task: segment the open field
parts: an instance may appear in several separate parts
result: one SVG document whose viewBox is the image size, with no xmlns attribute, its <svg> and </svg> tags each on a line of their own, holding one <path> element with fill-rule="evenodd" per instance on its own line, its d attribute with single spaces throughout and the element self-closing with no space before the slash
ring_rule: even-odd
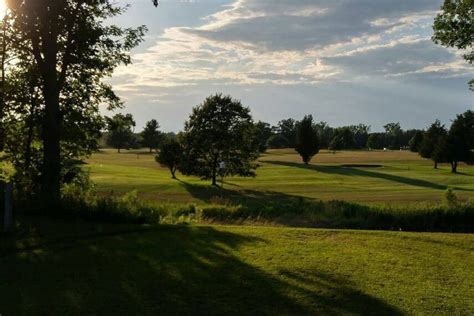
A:
<svg viewBox="0 0 474 316">
<path fill-rule="evenodd" d="M 214 226 L 166 226 L 150 227 L 134 225 L 101 225 L 59 222 L 34 218 L 34 228 L 25 225 L 17 238 L 10 237 L 0 239 L 0 314 L 5 315 L 30 315 L 139 314 L 143 315 L 204 313 L 209 314 L 374 314 L 427 314 L 473 315 L 474 311 L 474 265 L 474 235 L 390 232 L 346 231 L 310 229 Z"/>
<path fill-rule="evenodd" d="M 104 150 L 96 154 L 87 162 L 93 181 L 97 183 L 99 192 L 106 194 L 111 192 L 122 193 L 137 189 L 140 196 L 151 201 L 204 204 L 216 199 L 227 199 L 233 201 L 244 201 L 249 199 L 275 201 L 297 196 L 317 200 L 341 200 L 373 205 L 401 205 L 421 203 L 437 204 L 442 198 L 444 191 L 449 187 L 453 188 L 462 200 L 474 198 L 474 166 L 460 165 L 460 174 L 451 174 L 448 165 L 441 165 L 439 170 L 434 170 L 430 161 L 420 158 L 417 154 L 403 151 L 373 152 L 360 151 L 335 153 L 323 151 L 314 158 L 310 166 L 304 166 L 295 152 L 291 150 L 272 150 L 262 156 L 259 161 L 261 166 L 258 170 L 256 178 L 227 178 L 224 185 L 225 191 L 217 190 L 209 185 L 209 181 L 202 181 L 196 178 L 180 176 L 178 181 L 171 179 L 168 170 L 158 166 L 153 156 L 144 151 L 117 153 L 112 150 Z"/>
</svg>

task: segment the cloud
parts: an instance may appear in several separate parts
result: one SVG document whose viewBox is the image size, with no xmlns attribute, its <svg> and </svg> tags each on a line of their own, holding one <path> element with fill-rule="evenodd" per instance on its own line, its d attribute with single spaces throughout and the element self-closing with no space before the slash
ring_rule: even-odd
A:
<svg viewBox="0 0 474 316">
<path fill-rule="evenodd" d="M 427 80 L 434 76 L 440 78 L 465 77 L 470 71 L 470 66 L 463 63 L 459 53 L 433 44 L 430 39 L 432 22 L 440 1 L 428 0 L 270 0 L 238 0 L 229 5 L 223 5 L 214 13 L 204 18 L 201 25 L 196 27 L 167 27 L 153 45 L 144 52 L 134 55 L 134 64 L 126 68 L 120 68 L 113 79 L 114 86 L 118 91 L 128 95 L 157 92 L 157 100 L 164 90 L 177 87 L 255 85 L 317 85 L 323 83 L 347 81 L 358 79 L 381 77 L 396 80 L 405 77 Z"/>
<path fill-rule="evenodd" d="M 439 8 L 437 1 L 429 0 L 362 0 L 356 1 L 348 0 L 239 0 L 230 7 L 209 17 L 207 24 L 197 28 L 183 29 L 183 32 L 200 36 L 207 39 L 225 42 L 241 42 L 271 50 L 300 50 L 325 47 L 332 44 L 349 42 L 358 37 L 372 35 L 392 30 L 408 23 L 401 19 L 422 13 L 433 12 Z"/>
</svg>

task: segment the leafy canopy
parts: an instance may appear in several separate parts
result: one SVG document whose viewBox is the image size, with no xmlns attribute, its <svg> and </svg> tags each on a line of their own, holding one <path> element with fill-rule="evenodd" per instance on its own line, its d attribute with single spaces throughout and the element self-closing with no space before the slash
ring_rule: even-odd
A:
<svg viewBox="0 0 474 316">
<path fill-rule="evenodd" d="M 313 125 L 313 118 L 311 115 L 307 115 L 297 125 L 296 150 L 300 155 L 304 163 L 308 164 L 314 155 L 316 155 L 319 151 L 319 141 L 318 134 L 316 129 Z"/>
<path fill-rule="evenodd" d="M 242 106 L 241 102 L 226 95 L 218 94 L 209 97 L 200 105 L 194 108 L 185 126 L 183 138 L 185 155 L 185 160 L 182 167 L 184 173 L 197 175 L 204 179 L 211 179 L 214 186 L 218 176 L 236 175 L 243 176 L 255 176 L 254 170 L 258 166 L 253 162 L 259 157 L 259 143 L 249 108 Z"/>
</svg>

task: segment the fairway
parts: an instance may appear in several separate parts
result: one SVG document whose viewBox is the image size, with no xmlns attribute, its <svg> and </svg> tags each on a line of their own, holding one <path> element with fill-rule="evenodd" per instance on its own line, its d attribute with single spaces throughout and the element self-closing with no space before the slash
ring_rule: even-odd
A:
<svg viewBox="0 0 474 316">
<path fill-rule="evenodd" d="M 208 313 L 221 314 L 352 314 L 377 315 L 428 314 L 472 315 L 474 290 L 473 285 L 474 235 L 448 234 L 381 232 L 280 228 L 209 226 L 162 226 L 154 227 L 98 225 L 35 220 L 35 228 L 21 239 L 0 241 L 0 273 L 3 277 L 0 283 L 0 314 L 5 315 L 30 315 L 139 314 L 143 315 Z"/>
<path fill-rule="evenodd" d="M 101 194 L 121 194 L 137 189 L 140 196 L 148 200 L 171 203 L 191 203 L 202 204 L 224 199 L 229 202 L 244 200 L 250 197 L 259 200 L 282 200 L 294 197 L 301 197 L 317 200 L 341 200 L 372 205 L 438 204 L 447 188 L 453 188 L 458 196 L 465 201 L 474 197 L 474 166 L 460 165 L 459 174 L 451 174 L 449 166 L 442 164 L 438 170 L 433 169 L 432 162 L 421 158 L 415 153 L 404 151 L 351 151 L 335 152 L 323 151 L 317 155 L 309 166 L 303 165 L 299 156 L 292 150 L 272 150 L 262 155 L 258 162 L 260 167 L 255 178 L 226 178 L 224 184 L 227 193 L 212 188 L 209 181 L 202 181 L 195 177 L 186 177 L 178 174 L 178 180 L 172 180 L 169 171 L 156 163 L 153 155 L 143 151 L 130 151 L 119 154 L 112 150 L 102 150 L 87 161 L 86 167 Z"/>
</svg>

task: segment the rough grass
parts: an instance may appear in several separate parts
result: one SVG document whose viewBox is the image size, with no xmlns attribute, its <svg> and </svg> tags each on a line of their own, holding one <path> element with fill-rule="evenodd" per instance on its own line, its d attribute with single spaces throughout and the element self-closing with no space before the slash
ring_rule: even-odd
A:
<svg viewBox="0 0 474 316">
<path fill-rule="evenodd" d="M 210 187 L 208 182 L 192 177 L 179 176 L 179 180 L 172 180 L 167 169 L 159 167 L 152 155 L 142 151 L 118 154 L 112 150 L 105 150 L 91 157 L 87 166 L 102 195 L 121 194 L 138 189 L 140 196 L 150 201 L 177 203 L 209 204 L 210 199 L 226 199 L 237 203 L 253 192 L 256 195 L 278 196 L 289 199 L 299 197 L 315 200 L 341 200 L 368 205 L 404 205 L 423 204 L 437 205 L 441 201 L 443 193 L 448 187 L 453 188 L 462 201 L 474 198 L 474 167 L 462 165 L 459 170 L 462 174 L 451 174 L 448 165 L 441 165 L 439 170 L 434 170 L 430 161 L 419 158 L 416 154 L 409 152 L 392 151 L 384 152 L 380 151 L 370 152 L 359 151 L 334 153 L 323 151 L 315 157 L 310 166 L 304 166 L 295 152 L 291 150 L 274 150 L 263 155 L 259 161 L 261 168 L 257 170 L 257 178 L 225 178 L 224 188 L 227 189 L 218 194 Z M 383 166 L 374 169 L 371 165 Z"/>
<path fill-rule="evenodd" d="M 390 232 L 378 232 L 256 227 L 196 226 L 172 226 L 150 227 L 134 225 L 98 225 L 45 220 L 32 218 L 24 220 L 17 236 L 1 236 L 0 245 L 0 314 L 5 315 L 80 315 L 99 314 L 104 315 L 211 314 L 288 314 L 417 315 L 472 315 L 474 311 L 473 295 L 474 262 L 474 235 Z M 29 219 L 34 225 L 27 224 Z"/>
</svg>

